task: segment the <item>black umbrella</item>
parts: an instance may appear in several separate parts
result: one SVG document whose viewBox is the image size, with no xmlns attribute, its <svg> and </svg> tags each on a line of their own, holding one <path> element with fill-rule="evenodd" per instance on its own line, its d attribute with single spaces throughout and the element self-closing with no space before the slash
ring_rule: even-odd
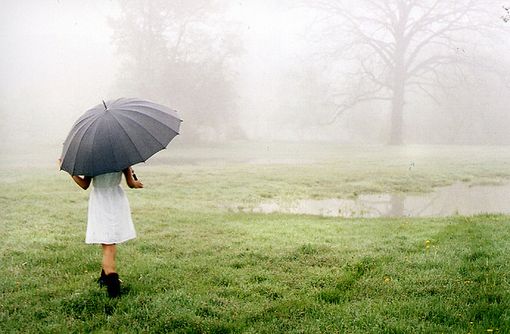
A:
<svg viewBox="0 0 510 334">
<path fill-rule="evenodd" d="M 121 98 L 100 104 L 85 112 L 74 124 L 64 143 L 61 159 L 61 169 L 66 171 L 73 175 L 94 176 L 111 172 L 120 171 L 132 165 L 146 160 L 157 152 L 165 148 L 174 137 L 178 134 L 181 121 L 176 112 L 164 106 L 144 100 L 129 98 Z"/>
</svg>

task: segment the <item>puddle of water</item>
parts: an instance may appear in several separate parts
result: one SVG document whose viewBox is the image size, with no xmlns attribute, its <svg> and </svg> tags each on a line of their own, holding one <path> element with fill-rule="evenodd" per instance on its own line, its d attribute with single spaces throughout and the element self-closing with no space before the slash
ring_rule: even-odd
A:
<svg viewBox="0 0 510 334">
<path fill-rule="evenodd" d="M 249 164 L 260 165 L 272 165 L 276 164 L 285 165 L 306 164 L 311 164 L 316 163 L 316 161 L 311 159 L 294 159 L 288 158 L 290 159 L 281 158 L 269 159 L 265 158 L 261 158 L 259 159 L 249 159 L 245 161 Z"/>
<path fill-rule="evenodd" d="M 510 184 L 498 186 L 489 185 L 479 186 L 473 186 L 463 183 L 459 183 L 446 187 L 437 188 L 434 192 L 421 195 L 389 194 L 376 194 L 362 195 L 353 200 L 344 199 L 300 200 L 283 207 L 275 201 L 262 203 L 250 212 L 273 213 L 278 212 L 296 214 L 304 214 L 337 217 L 441 217 L 455 215 L 471 215 L 485 213 L 497 213 L 510 214 Z"/>
</svg>

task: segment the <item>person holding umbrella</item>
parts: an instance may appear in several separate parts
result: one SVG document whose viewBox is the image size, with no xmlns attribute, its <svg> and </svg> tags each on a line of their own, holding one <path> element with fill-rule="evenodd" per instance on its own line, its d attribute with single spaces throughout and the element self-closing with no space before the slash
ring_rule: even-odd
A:
<svg viewBox="0 0 510 334">
<path fill-rule="evenodd" d="M 128 200 L 120 185 L 123 173 L 129 188 L 143 188 L 143 184 L 137 178 L 132 169 L 132 165 L 146 160 L 157 152 L 165 148 L 178 133 L 181 121 L 174 110 L 146 100 L 122 98 L 100 104 L 84 113 L 75 123 L 65 141 L 60 161 L 60 169 L 67 171 L 81 188 L 88 189 L 91 183 L 95 186 L 89 196 L 88 218 L 85 242 L 89 244 L 101 244 L 103 253 L 101 275 L 98 280 L 99 286 L 106 286 L 109 297 L 118 297 L 120 293 L 120 281 L 115 266 L 116 244 L 130 240 L 136 237 Z"/>
<path fill-rule="evenodd" d="M 72 176 L 73 180 L 82 188 L 86 191 L 92 182 L 94 188 L 89 197 L 88 220 L 86 234 L 86 244 L 101 244 L 103 253 L 102 260 L 102 268 L 101 275 L 98 281 L 101 286 L 106 286 L 110 297 L 118 297 L 120 294 L 120 283 L 115 264 L 116 248 L 116 244 L 130 240 L 136 237 L 136 234 L 132 220 L 128 199 L 119 184 L 123 173 L 128 187 L 137 189 L 143 187 L 142 182 L 134 179 L 131 166 L 121 172 L 117 172 L 98 175 L 92 178 L 85 176 Z"/>
</svg>

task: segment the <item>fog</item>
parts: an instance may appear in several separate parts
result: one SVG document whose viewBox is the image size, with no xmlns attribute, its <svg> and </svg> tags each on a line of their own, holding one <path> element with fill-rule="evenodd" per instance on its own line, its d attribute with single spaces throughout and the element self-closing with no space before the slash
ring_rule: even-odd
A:
<svg viewBox="0 0 510 334">
<path fill-rule="evenodd" d="M 58 1 L 3 1 L 3 10 L 0 14 L 2 52 L 0 56 L 0 108 L 2 148 L 9 153 L 32 150 L 34 145 L 60 146 L 75 119 L 87 109 L 111 94 L 113 79 L 116 74 L 115 59 L 111 45 L 111 32 L 105 18 L 109 15 L 114 15 L 116 9 L 112 2 L 100 1 L 92 1 L 85 3 Z"/>
<path fill-rule="evenodd" d="M 442 144 L 505 145 L 510 144 L 510 92 L 510 24 L 502 2 L 443 1 L 443 7 L 432 7 L 433 1 L 418 1 L 407 15 L 404 33 L 411 32 L 415 23 L 429 22 L 409 40 L 405 50 L 395 36 L 388 35 L 381 27 L 396 27 L 404 12 L 397 0 L 379 0 L 358 2 L 335 0 L 305 1 L 234 0 L 228 1 L 124 1 L 8 0 L 2 2 L 0 40 L 0 149 L 2 155 L 29 152 L 40 146 L 58 152 L 74 120 L 89 108 L 105 100 L 124 96 L 150 99 L 178 110 L 184 120 L 179 143 L 227 142 L 241 140 L 322 141 L 350 144 Z M 433 8 L 438 21 L 421 20 L 428 8 Z M 404 64 L 386 58 L 400 50 Z M 407 82 L 400 86 L 398 78 Z"/>
</svg>

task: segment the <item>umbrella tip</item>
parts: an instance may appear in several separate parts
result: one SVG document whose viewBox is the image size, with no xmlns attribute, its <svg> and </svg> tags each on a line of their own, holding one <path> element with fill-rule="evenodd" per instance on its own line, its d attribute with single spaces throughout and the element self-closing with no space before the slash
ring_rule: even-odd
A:
<svg viewBox="0 0 510 334">
<path fill-rule="evenodd" d="M 102 100 L 103 104 L 105 108 L 105 110 L 107 110 L 107 106 L 104 100 Z"/>
</svg>

